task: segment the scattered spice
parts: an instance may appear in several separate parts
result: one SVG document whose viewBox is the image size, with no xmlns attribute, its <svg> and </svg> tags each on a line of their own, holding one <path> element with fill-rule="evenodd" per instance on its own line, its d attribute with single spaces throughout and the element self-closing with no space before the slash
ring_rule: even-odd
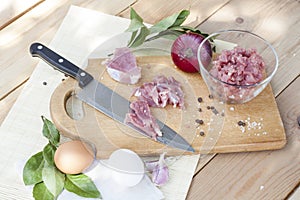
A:
<svg viewBox="0 0 300 200">
<path fill-rule="evenodd" d="M 65 81 L 64 77 L 61 81 L 63 81 L 61 82 Z"/>
<path fill-rule="evenodd" d="M 199 110 L 197 111 L 202 112 L 202 109 L 200 108 L 197 109 Z"/>
<path fill-rule="evenodd" d="M 236 23 L 241 24 L 244 22 L 244 19 L 240 17 L 237 17 L 235 20 Z"/>
<path fill-rule="evenodd" d="M 215 108 L 211 108 L 213 113 L 216 115 L 220 114 L 219 113 Z"/>
<path fill-rule="evenodd" d="M 200 97 L 198 99 L 199 104 L 200 103 L 204 100 Z"/>
<path fill-rule="evenodd" d="M 248 117 L 248 118 L 244 120 L 239 120 L 241 121 L 237 122 L 236 127 L 238 127 L 242 132 L 243 134 L 246 130 L 251 131 L 255 131 L 259 130 L 264 131 L 262 130 L 264 125 L 263 126 L 262 120 L 263 122 L 263 118 L 260 118 L 260 121 L 254 121 L 249 118 L 251 117 Z M 267 135 L 267 132 L 263 131 L 265 132 L 257 132 L 253 135 L 258 136 L 263 135 Z M 250 136 L 249 133 L 248 136 Z"/>
<path fill-rule="evenodd" d="M 300 116 L 297 117 L 298 126 L 300 127 Z"/>
<path fill-rule="evenodd" d="M 204 121 L 200 119 L 196 119 L 195 122 L 201 125 L 204 124 Z"/>
<path fill-rule="evenodd" d="M 46 83 L 44 80 L 43 85 L 47 85 L 47 81 Z"/>
<path fill-rule="evenodd" d="M 212 108 L 209 106 L 207 106 L 207 109 L 210 110 Z"/>
<path fill-rule="evenodd" d="M 206 134 L 202 131 L 199 132 L 200 136 L 204 136 Z"/>
<path fill-rule="evenodd" d="M 211 94 L 210 93 L 208 97 L 210 98 L 208 99 L 213 99 L 213 95 Z"/>
<path fill-rule="evenodd" d="M 238 121 L 238 125 L 241 126 L 245 126 L 246 124 L 246 123 L 242 121 Z"/>
</svg>

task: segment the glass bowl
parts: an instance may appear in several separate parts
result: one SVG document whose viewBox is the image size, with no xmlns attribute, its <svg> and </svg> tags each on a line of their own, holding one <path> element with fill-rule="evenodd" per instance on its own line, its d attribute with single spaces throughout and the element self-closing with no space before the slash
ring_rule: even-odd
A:
<svg viewBox="0 0 300 200">
<path fill-rule="evenodd" d="M 224 30 L 212 34 L 203 40 L 198 49 L 198 59 L 200 67 L 200 71 L 203 79 L 208 87 L 210 93 L 221 101 L 231 104 L 240 104 L 245 103 L 251 100 L 261 93 L 271 80 L 278 68 L 278 57 L 276 52 L 270 43 L 261 37 L 253 33 L 242 30 Z M 214 51 L 211 56 L 207 57 L 205 45 L 209 41 L 214 47 Z"/>
</svg>

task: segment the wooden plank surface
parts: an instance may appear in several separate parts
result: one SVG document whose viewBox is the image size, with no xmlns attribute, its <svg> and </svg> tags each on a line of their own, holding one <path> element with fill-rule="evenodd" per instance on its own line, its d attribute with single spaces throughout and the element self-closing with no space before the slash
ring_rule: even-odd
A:
<svg viewBox="0 0 300 200">
<path fill-rule="evenodd" d="M 216 0 L 212 1 L 200 0 L 188 0 L 174 1 L 150 0 L 152 1 L 144 0 L 140 0 L 132 6 L 140 15 L 144 20 L 147 23 L 153 24 L 164 18 L 180 11 L 186 9 L 190 10 L 190 15 L 185 23 L 191 26 L 196 26 L 199 24 L 227 3 L 230 1 L 228 0 Z M 129 18 L 130 14 L 130 10 L 128 9 L 120 14 L 121 17 Z"/>
<path fill-rule="evenodd" d="M 285 2 L 277 1 L 262 1 L 258 0 L 254 1 L 244 1 L 232 0 L 222 7 L 203 23 L 198 27 L 201 31 L 210 33 L 221 30 L 232 29 L 244 29 L 261 35 L 272 43 L 276 49 L 279 55 L 280 64 L 279 65 L 279 69 L 271 84 L 275 95 L 279 94 L 299 73 L 299 67 L 295 64 L 289 65 L 290 62 L 295 62 L 300 59 L 296 52 L 300 49 L 294 47 L 298 42 L 299 38 L 295 35 L 288 40 L 284 39 L 287 29 L 293 29 L 298 22 L 296 18 L 291 19 L 288 17 L 290 13 L 297 16 L 299 7 L 297 4 L 292 1 Z M 292 49 L 293 55 L 288 56 L 292 60 L 283 59 L 287 53 L 284 52 L 290 52 Z M 284 24 L 288 24 L 290 27 L 283 26 Z M 280 9 L 287 7 L 290 9 Z M 267 24 L 271 22 L 273 24 Z M 284 22 L 289 21 L 289 23 Z"/>
<path fill-rule="evenodd" d="M 37 63 L 37 61 L 31 58 L 28 54 L 28 46 L 34 41 L 39 41 L 46 44 L 50 42 L 69 8 L 70 4 L 86 7 L 93 7 L 93 9 L 100 11 L 104 11 L 110 14 L 116 15 L 117 14 L 132 4 L 135 0 L 130 0 L 122 1 L 122 3 L 117 3 L 111 4 L 112 1 L 108 0 L 102 1 L 91 1 L 78 0 L 74 1 L 64 0 L 54 0 L 50 1 L 45 1 L 35 8 L 31 10 L 19 19 L 0 32 L 0 44 L 2 52 L 8 52 L 0 54 L 0 76 L 2 77 L 0 83 L 0 100 L 11 90 L 24 81 L 29 77 Z"/>
<path fill-rule="evenodd" d="M 211 33 L 219 30 L 234 29 L 244 29 L 256 33 L 272 43 L 272 44 L 277 51 L 279 58 L 279 68 L 273 79 L 272 84 L 273 91 L 277 95 L 293 80 L 300 74 L 299 60 L 300 58 L 299 38 L 300 32 L 300 23 L 299 19 L 300 7 L 298 1 L 284 1 L 278 0 L 270 1 L 262 0 L 245 1 L 233 0 L 217 12 L 204 23 L 199 26 L 200 30 Z M 292 16 L 298 16 L 296 17 L 290 17 Z"/>
<path fill-rule="evenodd" d="M 296 94 L 292 91 L 299 91 L 299 77 L 293 84 L 289 85 L 299 74 L 299 36 L 299 5 L 297 1 L 265 1 L 256 0 L 252 1 L 213 1 L 212 3 L 220 3 L 212 9 L 202 1 L 181 1 L 172 3 L 157 0 L 149 2 L 145 0 L 139 0 L 133 6 L 144 17 L 146 22 L 151 23 L 157 22 L 158 20 L 192 4 L 195 16 L 191 21 L 191 25 L 197 25 L 209 16 L 213 15 L 208 21 L 200 26 L 201 31 L 212 32 L 220 29 L 239 28 L 250 30 L 256 32 L 272 42 L 277 50 L 280 58 L 280 67 L 277 74 L 272 83 L 275 94 L 280 94 L 277 100 L 285 124 L 289 121 L 288 126 L 295 126 L 294 118 L 299 113 L 298 98 L 287 98 Z M 197 170 L 201 170 L 194 180 L 188 199 L 198 199 L 208 193 L 207 197 L 227 197 L 227 199 L 237 199 L 241 197 L 250 199 L 256 197 L 261 199 L 276 198 L 283 199 L 294 190 L 300 182 L 299 175 L 299 149 L 299 129 L 292 129 L 296 132 L 291 134 L 288 127 L 288 143 L 286 148 L 280 151 L 268 152 L 201 156 Z M 0 49 L 10 54 L 0 54 L 0 75 L 5 78 L 0 80 L 0 107 L 1 111 L 0 116 L 3 121 L 9 107 L 18 95 L 18 91 L 11 93 L 12 89 L 17 87 L 28 78 L 36 64 L 34 60 L 28 61 L 28 45 L 31 40 L 38 40 L 48 44 L 64 16 L 69 5 L 73 4 L 97 10 L 102 10 L 111 14 L 116 14 L 125 9 L 119 16 L 129 17 L 127 1 L 123 4 L 116 0 L 114 4 L 106 1 L 84 1 L 80 0 L 66 1 L 52 0 L 53 4 L 49 1 L 44 2 L 13 23 L 8 26 L 0 32 Z M 299 199 L 300 188 L 291 195 L 291 200 Z M 41 30 L 37 34 L 32 30 L 35 25 Z M 122 5 L 118 12 L 113 12 L 118 5 Z M 15 188 L 9 188 L 9 193 L 13 195 Z M 27 67 L 23 69 L 19 66 L 24 62 Z M 49 16 L 56 16 L 59 20 L 54 20 Z M 19 74 L 16 79 L 12 74 Z M 9 199 L 8 193 L 3 195 Z M 205 13 L 208 9 L 212 13 Z M 221 180 L 225 177 L 227 182 Z M 45 11 L 45 15 L 40 14 Z M 18 199 L 23 198 L 18 195 Z M 8 59 L 14 57 L 14 60 Z"/>
<path fill-rule="evenodd" d="M 25 13 L 27 12 L 35 6 L 45 0 L 2 0 L 0 6 L 0 30 L 2 29 L 14 21 Z"/>
<path fill-rule="evenodd" d="M 299 7 L 296 2 L 290 1 L 284 3 L 285 5 L 281 4 L 282 2 L 275 3 L 259 1 L 232 1 L 216 13 L 204 23 L 199 26 L 200 30 L 208 32 L 212 32 L 222 29 L 236 28 L 238 27 L 255 32 L 264 36 L 264 37 L 272 42 L 278 52 L 280 61 L 280 68 L 272 83 L 275 94 L 279 94 L 293 79 L 299 75 L 299 69 L 295 62 L 300 59 L 297 53 L 300 50 L 294 45 L 297 44 L 299 39 L 296 35 L 292 34 L 289 40 L 284 39 L 287 30 L 294 30 L 294 26 L 297 25 L 299 17 L 288 20 L 290 13 L 297 15 Z M 207 195 L 206 190 L 211 194 L 216 193 L 217 190 L 207 187 L 202 190 L 202 185 L 208 185 L 200 179 L 210 180 L 210 176 L 202 175 L 209 172 L 205 169 L 213 170 L 206 166 L 200 173 L 195 176 L 193 184 L 190 193 L 195 195 L 189 196 L 190 200 L 203 193 Z M 227 167 L 230 169 L 240 171 L 234 166 L 239 164 L 242 160 L 244 164 L 253 160 L 253 157 L 260 157 L 256 154 L 247 158 L 247 156 L 243 157 L 242 155 L 234 160 L 230 160 L 231 164 Z M 221 182 L 220 185 L 223 185 L 227 193 L 230 188 L 230 194 L 226 196 L 228 200 L 233 197 L 234 189 L 232 184 L 228 186 L 222 181 L 222 177 L 215 176 L 214 182 Z M 285 190 L 282 196 L 286 195 L 294 188 L 296 183 L 300 183 L 299 176 L 293 179 L 293 184 L 286 186 Z M 223 162 L 214 163 L 210 166 L 227 165 L 225 160 L 229 155 L 217 155 L 216 158 L 211 162 L 223 159 Z M 249 194 L 255 194 L 256 192 L 253 187 L 247 189 L 246 186 L 251 184 L 247 183 L 243 190 L 244 191 L 249 191 Z M 284 157 L 287 155 L 278 154 L 273 156 L 278 158 L 278 162 L 280 157 Z M 259 169 L 256 165 L 257 171 L 264 171 L 263 166 L 259 167 Z M 264 185 L 260 185 L 258 191 L 265 189 Z M 274 24 L 269 24 L 268 29 L 262 25 L 268 25 L 268 22 Z M 240 172 L 245 176 L 247 176 L 248 172 Z M 231 154 L 232 158 L 240 154 Z M 289 160 L 295 165 L 293 158 Z M 234 180 L 237 184 L 242 184 L 235 179 Z M 296 102 L 295 98 L 294 101 L 287 103 L 291 104 Z M 267 152 L 262 155 L 267 155 L 271 152 Z M 273 184 L 279 184 L 281 180 Z M 267 191 L 273 191 L 272 187 Z M 295 163 L 299 165 L 299 160 Z M 221 171 L 225 169 L 215 169 Z M 290 152 L 284 152 L 288 155 Z M 280 108 L 280 111 L 285 109 Z M 290 175 L 285 174 L 285 177 Z M 225 191 L 220 196 L 224 195 Z M 290 145 L 288 141 L 288 148 Z M 229 178 L 233 177 L 232 174 Z"/>
<path fill-rule="evenodd" d="M 2 123 L 10 110 L 14 104 L 19 95 L 24 87 L 24 84 L 22 84 L 22 85 L 18 87 L 13 91 L 11 91 L 11 92 L 7 97 L 0 101 L 0 127 Z"/>
<path fill-rule="evenodd" d="M 288 144 L 284 149 L 276 151 L 269 151 L 253 153 L 227 154 L 219 154 L 195 176 L 189 194 L 188 199 L 240 199 L 284 199 L 300 181 L 300 159 L 299 155 L 300 149 L 300 142 L 299 138 L 300 130 L 297 121 L 300 111 L 300 93 L 295 91 L 300 91 L 300 78 L 299 78 L 289 86 L 283 93 L 278 96 L 277 101 L 284 123 L 287 134 Z"/>
</svg>

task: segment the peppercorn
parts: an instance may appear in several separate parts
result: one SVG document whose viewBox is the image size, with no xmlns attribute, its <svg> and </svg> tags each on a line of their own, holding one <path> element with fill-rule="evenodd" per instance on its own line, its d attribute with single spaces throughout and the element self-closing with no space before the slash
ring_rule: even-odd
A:
<svg viewBox="0 0 300 200">
<path fill-rule="evenodd" d="M 242 121 L 238 121 L 238 125 L 241 126 L 245 126 L 246 124 Z"/>
<path fill-rule="evenodd" d="M 196 119 L 195 122 L 201 125 L 205 122 L 204 121 L 200 119 Z"/>
</svg>

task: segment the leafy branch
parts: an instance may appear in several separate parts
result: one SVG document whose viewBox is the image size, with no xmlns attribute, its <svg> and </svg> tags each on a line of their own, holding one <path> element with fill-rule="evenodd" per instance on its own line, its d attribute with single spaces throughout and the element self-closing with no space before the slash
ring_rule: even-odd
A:
<svg viewBox="0 0 300 200">
<path fill-rule="evenodd" d="M 131 22 L 129 26 L 124 32 L 131 32 L 132 34 L 127 46 L 130 47 L 137 47 L 141 45 L 145 42 L 148 42 L 162 37 L 163 38 L 174 40 L 182 34 L 186 33 L 191 32 L 203 35 L 205 38 L 209 35 L 203 33 L 199 30 L 192 27 L 182 25 L 189 15 L 191 11 L 185 10 L 180 11 L 182 12 L 177 13 L 163 19 L 149 28 L 144 24 L 142 19 L 132 7 L 130 11 L 130 16 Z"/>
<path fill-rule="evenodd" d="M 54 155 L 56 150 L 59 145 L 60 140 L 60 136 L 59 132 L 51 121 L 42 116 L 42 119 L 44 123 L 43 128 L 43 134 L 48 140 L 48 144 L 44 147 L 43 151 L 37 153 L 30 158 L 26 163 L 23 169 L 23 182 L 27 185 L 34 185 L 33 190 L 33 197 L 37 200 L 48 200 L 56 199 L 63 190 L 65 189 L 76 194 L 80 196 L 92 198 L 102 198 L 100 193 L 91 179 L 87 176 L 83 174 L 70 175 L 62 172 L 55 166 L 54 159 Z"/>
</svg>

